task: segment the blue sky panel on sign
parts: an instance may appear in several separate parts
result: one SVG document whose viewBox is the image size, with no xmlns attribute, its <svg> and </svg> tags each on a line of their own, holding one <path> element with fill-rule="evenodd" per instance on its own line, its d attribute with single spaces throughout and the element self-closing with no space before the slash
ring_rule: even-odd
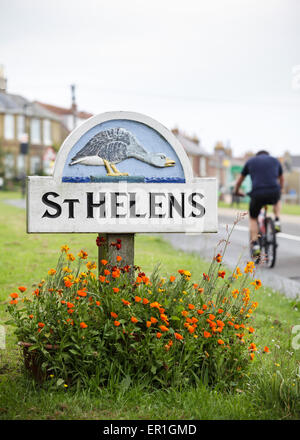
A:
<svg viewBox="0 0 300 440">
<path fill-rule="evenodd" d="M 185 182 L 184 172 L 178 157 L 170 144 L 154 129 L 140 122 L 127 120 L 110 120 L 97 125 L 84 134 L 71 149 L 64 167 L 63 176 L 63 182 L 104 181 L 111 181 L 120 180 L 154 182 L 176 182 L 181 183 Z"/>
</svg>

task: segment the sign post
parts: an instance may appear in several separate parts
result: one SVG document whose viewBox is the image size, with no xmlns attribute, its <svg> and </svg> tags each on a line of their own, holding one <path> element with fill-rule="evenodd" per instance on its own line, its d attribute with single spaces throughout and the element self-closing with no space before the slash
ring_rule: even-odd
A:
<svg viewBox="0 0 300 440">
<path fill-rule="evenodd" d="M 102 259 L 114 261 L 117 255 L 122 256 L 122 263 L 132 267 L 134 263 L 134 234 L 169 232 L 194 233 L 217 232 L 217 187 L 215 178 L 194 178 L 190 162 L 182 146 L 173 134 L 161 124 L 145 115 L 129 112 L 109 112 L 92 117 L 73 131 L 64 142 L 56 158 L 53 176 L 28 176 L 27 219 L 27 233 L 97 233 L 98 255 L 99 263 Z"/>
</svg>

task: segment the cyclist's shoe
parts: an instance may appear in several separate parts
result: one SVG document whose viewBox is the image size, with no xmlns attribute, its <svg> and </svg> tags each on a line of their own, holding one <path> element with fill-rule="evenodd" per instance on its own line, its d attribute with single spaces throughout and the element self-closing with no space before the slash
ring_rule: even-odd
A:
<svg viewBox="0 0 300 440">
<path fill-rule="evenodd" d="M 261 252 L 261 251 L 260 247 L 258 243 L 254 243 L 252 247 L 252 252 L 253 258 L 258 258 L 260 256 Z"/>
<path fill-rule="evenodd" d="M 280 220 L 275 220 L 274 223 L 275 232 L 278 233 L 276 232 L 281 232 L 281 227 Z"/>
</svg>

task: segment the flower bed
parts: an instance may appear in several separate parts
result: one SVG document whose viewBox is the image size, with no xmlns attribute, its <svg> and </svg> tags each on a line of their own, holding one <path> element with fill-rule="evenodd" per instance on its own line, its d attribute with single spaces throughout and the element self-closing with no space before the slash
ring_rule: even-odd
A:
<svg viewBox="0 0 300 440">
<path fill-rule="evenodd" d="M 88 259 L 87 253 L 81 250 L 76 259 L 65 244 L 61 249 L 61 253 L 56 267 L 49 270 L 46 278 L 40 281 L 36 289 L 29 293 L 26 287 L 20 286 L 18 292 L 12 292 L 8 309 L 16 329 L 17 339 L 27 346 L 27 368 L 31 369 L 36 379 L 57 378 L 69 385 L 93 381 L 97 386 L 106 384 L 109 380 L 120 381 L 125 378 L 164 386 L 189 383 L 200 380 L 210 384 L 221 380 L 230 383 L 242 375 L 258 350 L 254 342 L 254 330 L 251 325 L 252 315 L 258 304 L 251 299 L 253 292 L 261 287 L 261 281 L 254 279 L 254 263 L 249 261 L 243 271 L 238 267 L 230 274 L 226 273 L 222 265 L 222 257 L 219 253 L 214 258 L 207 273 L 200 274 L 198 283 L 191 282 L 191 272 L 180 268 L 178 274 L 163 278 L 155 270 L 149 278 L 136 266 L 134 279 L 130 267 L 122 265 L 122 258 L 117 256 L 115 261 L 102 260 L 99 277 L 95 272 L 96 264 Z M 31 367 L 28 357 L 31 351 L 34 355 L 35 372 Z M 261 349 L 262 353 L 269 351 L 266 347 Z"/>
</svg>

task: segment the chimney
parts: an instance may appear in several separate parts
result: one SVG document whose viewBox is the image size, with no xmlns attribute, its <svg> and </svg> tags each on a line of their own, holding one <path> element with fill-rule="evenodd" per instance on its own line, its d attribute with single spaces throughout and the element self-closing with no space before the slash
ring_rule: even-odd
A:
<svg viewBox="0 0 300 440">
<path fill-rule="evenodd" d="M 4 72 L 4 66 L 2 65 L 0 65 L 0 92 L 6 92 L 7 80 L 5 77 Z"/>
</svg>

